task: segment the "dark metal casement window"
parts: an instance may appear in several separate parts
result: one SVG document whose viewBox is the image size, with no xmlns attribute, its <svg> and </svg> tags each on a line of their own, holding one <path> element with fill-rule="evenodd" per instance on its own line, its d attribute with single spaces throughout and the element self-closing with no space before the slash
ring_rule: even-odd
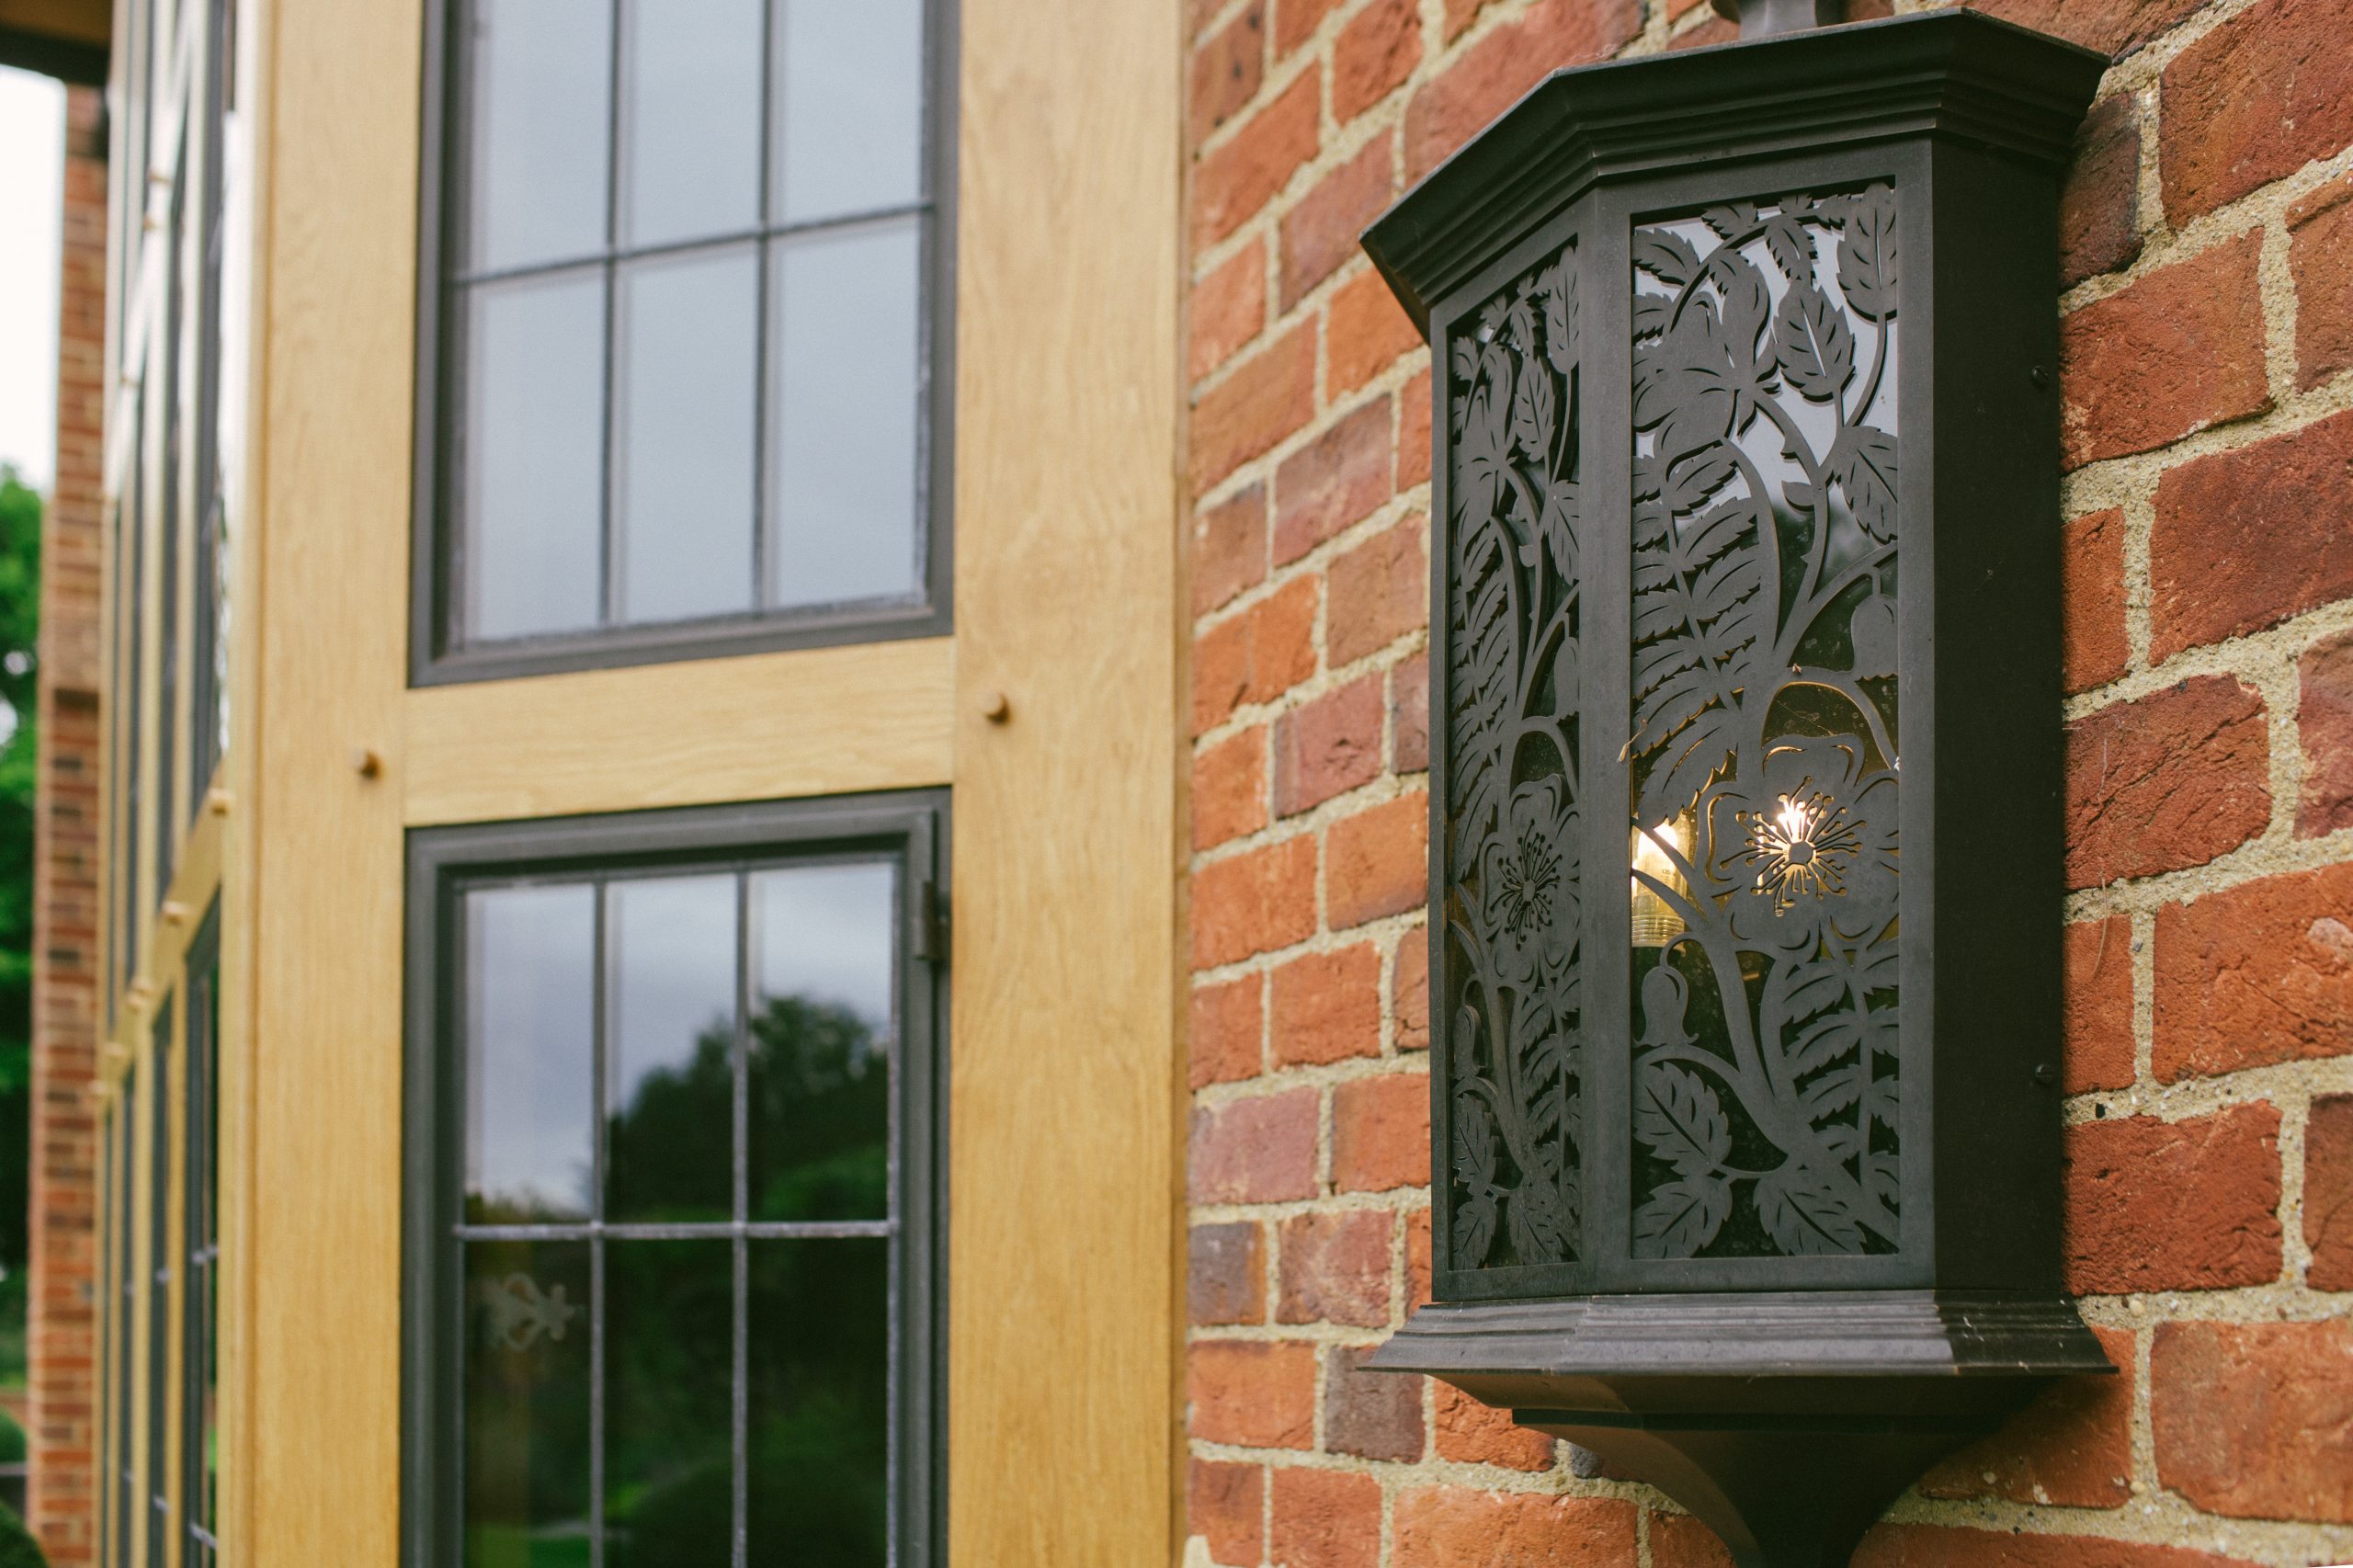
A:
<svg viewBox="0 0 2353 1568">
<path fill-rule="evenodd" d="M 182 1389 L 179 1416 L 182 1506 L 185 1519 L 184 1568 L 210 1568 L 218 1559 L 218 1415 L 220 1233 L 218 1224 L 219 912 L 216 903 L 191 945 L 187 961 L 187 1027 L 186 1156 L 183 1209 L 185 1274 L 182 1315 Z"/>
<path fill-rule="evenodd" d="M 236 84 L 233 69 L 238 21 L 235 0 L 210 0 L 207 20 L 210 42 L 202 86 L 205 125 L 198 260 L 196 530 L 195 541 L 191 683 L 190 789 L 186 809 L 196 810 L 226 746 L 225 712 L 229 496 L 222 454 L 243 422 L 223 388 L 223 310 L 226 289 L 243 285 L 243 267 L 232 268 L 227 252 L 231 240 L 227 216 L 233 184 L 226 165 Z"/>
<path fill-rule="evenodd" d="M 953 76 L 942 0 L 452 0 L 434 9 L 425 233 L 414 676 L 424 682 L 937 632 L 947 619 L 949 180 Z"/>
<path fill-rule="evenodd" d="M 945 797 L 928 795 L 647 813 L 430 831 L 412 838 L 405 1562 L 417 1568 L 563 1562 L 589 1568 L 716 1568 L 785 1562 L 923 1565 L 938 1557 L 940 1273 L 935 1255 L 942 984 L 937 922 Z"/>
<path fill-rule="evenodd" d="M 135 1408 L 130 1374 L 133 1364 L 131 1339 L 138 1277 L 133 1265 L 134 1153 L 139 1077 L 135 1071 L 126 1077 L 110 1116 L 109 1178 L 112 1241 L 107 1291 L 112 1323 L 109 1347 L 112 1361 L 108 1418 L 108 1457 L 100 1500 L 107 1540 L 100 1562 L 110 1564 L 128 1562 L 136 1490 L 131 1427 Z"/>
<path fill-rule="evenodd" d="M 170 1395 L 167 1369 L 173 1268 L 168 1244 L 173 1154 L 170 1084 L 173 1021 L 170 1002 L 160 1007 L 153 1028 L 152 1088 L 147 1099 L 150 1131 L 148 1245 L 144 1248 L 148 1289 L 144 1431 L 147 1436 L 143 1462 L 148 1509 L 145 1563 L 161 1563 L 172 1532 L 172 1504 L 165 1439 Z"/>
</svg>

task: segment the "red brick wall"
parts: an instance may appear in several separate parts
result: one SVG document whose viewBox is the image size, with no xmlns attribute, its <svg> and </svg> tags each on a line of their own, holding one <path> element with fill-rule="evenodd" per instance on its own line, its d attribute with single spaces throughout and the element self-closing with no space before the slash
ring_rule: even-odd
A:
<svg viewBox="0 0 2353 1568">
<path fill-rule="evenodd" d="M 29 1335 L 31 1415 L 28 1518 L 56 1568 L 89 1563 L 94 1556 L 96 1195 L 98 1135 L 91 1100 L 97 1037 L 98 698 L 107 169 L 100 94 L 70 87 L 64 188 L 56 478 L 43 536 L 34 1006 Z"/>
<path fill-rule="evenodd" d="M 2067 705 L 2070 763 L 2067 1277 L 2125 1376 L 2058 1391 L 1904 1496 L 1858 1559 L 1871 1567 L 2188 1568 L 2219 1556 L 2280 1564 L 2353 1561 L 2353 0 L 1995 0 L 1995 12 L 2116 52 L 2065 198 L 2063 265 Z M 1725 36 L 1699 0 L 1192 0 L 1193 794 L 1189 1346 L 1192 1561 L 1325 1568 L 1722 1562 L 1713 1540 L 1659 1496 L 1434 1385 L 1356 1370 L 1428 1288 L 1425 880 L 1428 357 L 1353 244 L 1363 224 L 1551 67 Z"/>
</svg>

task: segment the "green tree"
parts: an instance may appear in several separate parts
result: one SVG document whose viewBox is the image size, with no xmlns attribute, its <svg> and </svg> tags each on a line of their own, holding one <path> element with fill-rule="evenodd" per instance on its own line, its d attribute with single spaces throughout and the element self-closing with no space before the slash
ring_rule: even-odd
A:
<svg viewBox="0 0 2353 1568">
<path fill-rule="evenodd" d="M 40 582 L 41 497 L 11 468 L 0 464 L 0 722 L 10 725 L 0 756 L 0 1265 L 7 1273 L 0 1288 L 0 1381 L 20 1381 L 24 1374 L 23 1341 L 28 1224 L 30 1046 L 35 789 L 37 780 L 37 650 Z"/>
</svg>

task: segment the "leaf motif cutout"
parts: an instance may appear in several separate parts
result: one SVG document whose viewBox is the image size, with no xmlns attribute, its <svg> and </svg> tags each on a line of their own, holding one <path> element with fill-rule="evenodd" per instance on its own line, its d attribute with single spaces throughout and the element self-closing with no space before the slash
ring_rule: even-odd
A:
<svg viewBox="0 0 2353 1568">
<path fill-rule="evenodd" d="M 1458 1207 L 1452 1217 L 1452 1247 L 1455 1267 L 1466 1269 L 1477 1268 L 1484 1263 L 1497 1228 L 1498 1208 L 1496 1197 L 1491 1190 L 1479 1193 Z"/>
<path fill-rule="evenodd" d="M 1857 1219 L 1846 1210 L 1836 1189 L 1813 1171 L 1792 1161 L 1759 1177 L 1754 1193 L 1761 1221 L 1785 1256 L 1818 1256 L 1859 1253 L 1864 1245 L 1864 1233 Z"/>
<path fill-rule="evenodd" d="M 1775 360 L 1785 381 L 1802 396 L 1813 402 L 1829 402 L 1838 395 L 1854 373 L 1854 337 L 1843 315 L 1822 290 L 1809 281 L 1791 285 L 1774 315 Z"/>
<path fill-rule="evenodd" d="M 1483 1096 L 1467 1091 L 1457 1094 L 1454 1104 L 1454 1158 L 1456 1177 L 1473 1191 L 1493 1187 L 1496 1173 L 1496 1138 L 1494 1119 Z"/>
<path fill-rule="evenodd" d="M 1897 530 L 1898 447 L 1894 437 L 1871 426 L 1857 425 L 1842 427 L 1833 444 L 1826 464 L 1846 494 L 1858 524 L 1877 542 L 1884 543 L 1894 538 Z"/>
<path fill-rule="evenodd" d="M 1713 1176 L 1675 1178 L 1657 1187 L 1637 1210 L 1632 1224 L 1632 1250 L 1639 1259 L 1676 1259 L 1691 1257 L 1714 1239 L 1731 1208 L 1730 1187 Z"/>
<path fill-rule="evenodd" d="M 1687 1177 L 1717 1170 L 1731 1154 L 1730 1121 L 1713 1090 L 1694 1073 L 1667 1062 L 1646 1062 L 1638 1071 L 1632 1109 L 1634 1135 L 1648 1150 Z"/>
<path fill-rule="evenodd" d="M 1552 376 L 1538 372 L 1520 376 L 1513 394 L 1510 431 L 1512 449 L 1534 463 L 1548 464 L 1555 432 L 1556 396 Z"/>
<path fill-rule="evenodd" d="M 1859 318 L 1877 323 L 1891 319 L 1896 313 L 1898 276 L 1896 210 L 1892 189 L 1884 184 L 1873 185 L 1853 203 L 1839 246 L 1838 284 L 1849 309 Z"/>
<path fill-rule="evenodd" d="M 1680 290 L 1699 276 L 1699 256 L 1689 244 L 1668 229 L 1652 227 L 1636 230 L 1631 257 L 1635 267 Z"/>
<path fill-rule="evenodd" d="M 1581 353 L 1581 324 L 1574 246 L 1565 249 L 1559 262 L 1542 275 L 1539 284 L 1544 294 L 1544 328 L 1547 357 L 1554 371 L 1565 379 L 1575 372 Z"/>
</svg>

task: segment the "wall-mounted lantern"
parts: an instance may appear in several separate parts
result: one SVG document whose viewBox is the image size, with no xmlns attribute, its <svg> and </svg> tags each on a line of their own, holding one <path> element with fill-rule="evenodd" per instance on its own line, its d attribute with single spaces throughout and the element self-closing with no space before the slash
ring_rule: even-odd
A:
<svg viewBox="0 0 2353 1568">
<path fill-rule="evenodd" d="M 1436 373 L 1433 859 L 1435 1294 L 1373 1364 L 1434 1375 L 1654 1483 L 1717 1530 L 1744 1566 L 1842 1563 L 1864 1528 L 1918 1471 L 2063 1374 L 2109 1370 L 2059 1283 L 2060 828 L 2057 184 L 2105 62 L 2076 47 L 1961 10 L 1808 31 L 1816 0 L 1756 0 L 1742 43 L 1557 73 L 1379 220 L 1365 244 L 1432 345 Z"/>
</svg>

